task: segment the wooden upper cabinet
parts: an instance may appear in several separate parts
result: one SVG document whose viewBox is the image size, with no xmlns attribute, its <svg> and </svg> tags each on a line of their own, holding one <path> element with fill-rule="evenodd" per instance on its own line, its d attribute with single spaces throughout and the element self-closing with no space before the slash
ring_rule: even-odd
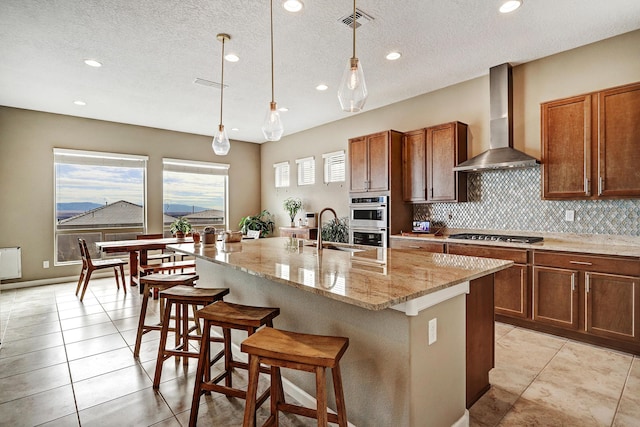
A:
<svg viewBox="0 0 640 427">
<path fill-rule="evenodd" d="M 349 160 L 350 192 L 385 192 L 391 190 L 391 170 L 394 164 L 400 168 L 401 139 L 402 133 L 395 131 L 385 131 L 377 133 L 349 139 Z M 398 182 L 398 188 L 402 185 Z"/>
<path fill-rule="evenodd" d="M 467 159 L 467 125 L 459 122 L 454 122 L 426 129 L 426 156 L 428 189 L 427 194 L 427 202 L 446 202 L 467 201 L 466 173 L 454 172 L 452 168 Z"/>
<path fill-rule="evenodd" d="M 640 197 L 640 139 L 640 82 L 589 94 L 541 104 L 543 184 L 542 194 L 544 199 L 584 199 Z"/>
<path fill-rule="evenodd" d="M 598 181 L 598 195 L 602 197 L 640 197 L 640 83 L 599 92 L 599 124 L 598 147 L 599 172 Z"/>
<path fill-rule="evenodd" d="M 407 202 L 422 202 L 426 201 L 426 163 L 425 159 L 426 143 L 426 134 L 424 129 L 420 129 L 415 131 L 405 133 L 403 137 L 402 153 L 403 175 L 403 200 Z"/>
<path fill-rule="evenodd" d="M 591 147 L 591 95 L 585 95 L 543 104 L 541 113 L 542 121 L 542 140 L 543 198 L 584 198 L 590 196 L 591 163 L 590 159 Z"/>
<path fill-rule="evenodd" d="M 455 202 L 467 200 L 467 188 L 466 173 L 453 172 L 453 167 L 467 159 L 467 125 L 459 122 L 453 122 L 445 124 L 417 130 L 405 133 L 403 140 L 403 199 L 408 202 Z"/>
</svg>

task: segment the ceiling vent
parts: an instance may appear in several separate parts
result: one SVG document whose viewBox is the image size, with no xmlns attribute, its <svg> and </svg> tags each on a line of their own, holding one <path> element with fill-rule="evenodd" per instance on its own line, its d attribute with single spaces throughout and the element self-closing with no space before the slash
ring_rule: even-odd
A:
<svg viewBox="0 0 640 427">
<path fill-rule="evenodd" d="M 356 29 L 365 24 L 375 19 L 370 15 L 357 8 L 356 7 L 355 16 L 355 21 Z M 353 29 L 353 25 L 354 21 L 353 17 L 353 13 L 350 13 L 337 20 L 342 23 L 351 29 Z"/>
<path fill-rule="evenodd" d="M 220 83 L 211 81 L 206 79 L 196 78 L 194 81 L 195 84 L 197 84 L 205 86 L 213 87 L 217 89 L 220 89 L 222 85 Z M 227 86 L 229 85 L 224 85 L 225 88 L 229 87 Z"/>
</svg>

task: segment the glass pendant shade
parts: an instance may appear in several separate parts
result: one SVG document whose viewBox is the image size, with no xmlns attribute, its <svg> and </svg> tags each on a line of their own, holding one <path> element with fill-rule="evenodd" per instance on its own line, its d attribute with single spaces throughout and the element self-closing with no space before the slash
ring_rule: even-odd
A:
<svg viewBox="0 0 640 427">
<path fill-rule="evenodd" d="M 362 110 L 366 101 L 368 93 L 364 76 L 362 65 L 357 58 L 351 58 L 348 62 L 340 85 L 338 91 L 338 97 L 342 110 L 346 112 L 358 112 Z"/>
<path fill-rule="evenodd" d="M 218 130 L 214 136 L 212 144 L 212 148 L 215 154 L 223 156 L 228 154 L 230 147 L 230 143 L 225 129 L 223 125 L 219 125 Z"/>
<path fill-rule="evenodd" d="M 270 106 L 264 121 L 262 128 L 263 133 L 267 141 L 279 141 L 283 135 L 284 129 L 280 116 L 276 106 L 276 102 L 271 102 Z"/>
</svg>

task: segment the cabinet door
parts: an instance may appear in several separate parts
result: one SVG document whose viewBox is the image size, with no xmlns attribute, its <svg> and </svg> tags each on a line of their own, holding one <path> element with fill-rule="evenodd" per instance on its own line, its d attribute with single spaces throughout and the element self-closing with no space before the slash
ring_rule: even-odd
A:
<svg viewBox="0 0 640 427">
<path fill-rule="evenodd" d="M 350 187 L 350 191 L 355 192 L 361 192 L 366 191 L 368 178 L 367 167 L 367 144 L 365 136 L 349 140 L 349 155 Z"/>
<path fill-rule="evenodd" d="M 529 304 L 528 269 L 526 265 L 517 264 L 495 273 L 494 278 L 495 313 L 513 317 L 525 318 L 529 318 Z"/>
<path fill-rule="evenodd" d="M 389 136 L 388 132 L 382 132 L 367 137 L 368 163 L 368 181 L 367 191 L 389 191 L 389 170 L 390 166 L 389 159 Z"/>
<path fill-rule="evenodd" d="M 538 322 L 552 325 L 568 329 L 578 329 L 579 313 L 578 271 L 570 270 L 533 266 L 533 319 Z"/>
<path fill-rule="evenodd" d="M 640 197 L 640 83 L 600 92 L 599 97 L 598 162 L 598 195 L 605 197 Z"/>
<path fill-rule="evenodd" d="M 454 142 L 455 134 L 455 128 L 453 124 L 446 125 L 427 129 L 427 181 L 429 185 L 427 196 L 428 201 L 456 201 L 456 191 L 455 173 L 452 169 L 456 163 L 456 159 Z"/>
<path fill-rule="evenodd" d="M 425 131 L 423 129 L 406 133 L 403 137 L 402 153 L 403 175 L 403 200 L 409 202 L 417 202 L 426 200 L 426 184 Z"/>
<path fill-rule="evenodd" d="M 591 196 L 591 94 L 547 103 L 542 105 L 541 109 L 543 188 L 543 199 L 568 199 L 585 198 Z"/>
<path fill-rule="evenodd" d="M 638 330 L 639 324 L 640 310 L 639 306 L 640 302 L 639 278 L 633 277 L 587 272 L 585 276 L 585 287 L 587 302 L 587 312 L 585 318 L 586 323 L 585 328 L 590 334 L 629 341 L 639 341 L 640 334 Z"/>
</svg>

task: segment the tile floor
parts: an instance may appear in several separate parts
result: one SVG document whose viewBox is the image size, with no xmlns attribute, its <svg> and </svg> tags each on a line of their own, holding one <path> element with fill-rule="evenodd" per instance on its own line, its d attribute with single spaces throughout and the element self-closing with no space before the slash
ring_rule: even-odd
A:
<svg viewBox="0 0 640 427">
<path fill-rule="evenodd" d="M 139 311 L 140 297 L 136 287 L 124 297 L 122 290 L 116 291 L 113 278 L 92 279 L 83 304 L 75 297 L 75 283 L 70 283 L 4 291 L 0 292 L 0 334 L 3 338 L 0 350 L 0 426 L 183 426 L 188 424 L 195 365 L 193 360 L 187 367 L 168 361 L 164 364 L 160 389 L 156 392 L 151 388 L 159 335 L 156 331 L 145 335 L 139 361 L 132 357 Z M 496 324 L 496 367 L 491 373 L 492 389 L 470 409 L 471 426 L 640 426 L 640 358 L 502 324 Z M 199 425 L 232 426 L 241 425 L 244 401 L 213 394 L 202 398 L 199 413 Z M 293 416 L 281 416 L 281 426 L 315 426 L 314 421 Z M 149 318 L 159 315 L 156 304 L 149 309 Z M 268 410 L 261 407 L 259 417 L 263 421 Z"/>
</svg>

